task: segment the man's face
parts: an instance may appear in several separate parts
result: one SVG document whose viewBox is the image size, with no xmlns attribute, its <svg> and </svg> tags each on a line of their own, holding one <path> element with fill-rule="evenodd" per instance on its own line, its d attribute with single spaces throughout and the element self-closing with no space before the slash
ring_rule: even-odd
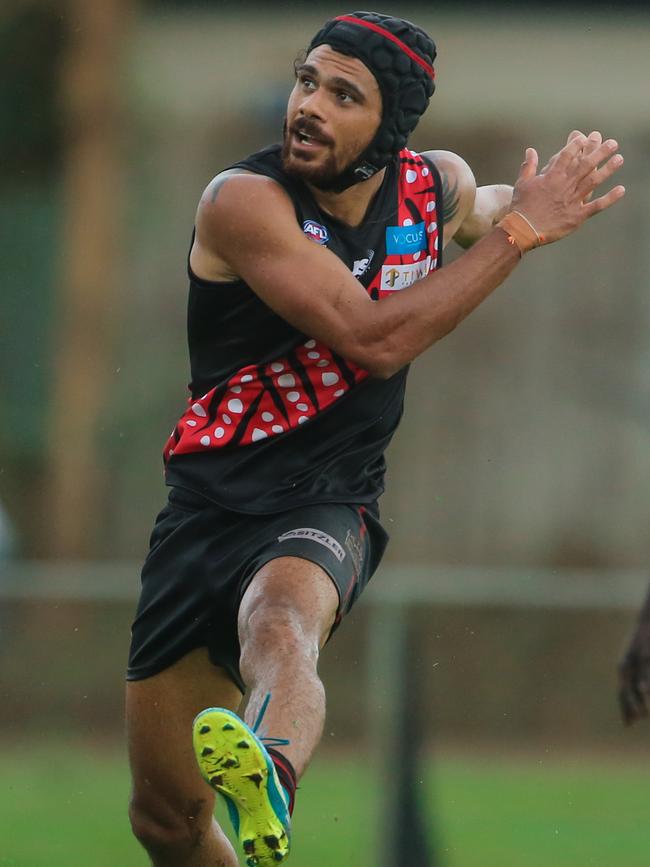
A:
<svg viewBox="0 0 650 867">
<path fill-rule="evenodd" d="M 315 48 L 297 69 L 296 83 L 289 97 L 282 154 L 284 168 L 288 173 L 325 190 L 329 188 L 339 175 L 358 158 L 373 139 L 381 121 L 382 109 L 382 97 L 377 81 L 369 70 L 360 60 L 337 52 L 327 45 L 320 45 Z"/>
</svg>

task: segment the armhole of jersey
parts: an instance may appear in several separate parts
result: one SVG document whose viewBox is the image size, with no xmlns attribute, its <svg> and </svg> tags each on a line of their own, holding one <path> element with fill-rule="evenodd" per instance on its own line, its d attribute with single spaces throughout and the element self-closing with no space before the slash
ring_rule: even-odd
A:
<svg viewBox="0 0 650 867">
<path fill-rule="evenodd" d="M 433 174 L 436 200 L 436 211 L 438 230 L 438 261 L 437 268 L 441 267 L 443 263 L 443 244 L 444 223 L 442 216 L 444 212 L 444 206 L 441 177 L 436 165 L 426 156 L 420 154 L 421 158 L 430 168 Z"/>
<path fill-rule="evenodd" d="M 187 274 L 190 282 L 202 288 L 229 288 L 245 283 L 241 278 L 231 281 L 212 281 L 201 277 L 194 272 L 190 263 L 190 257 L 196 234 L 196 228 L 193 226 L 189 250 L 187 256 Z"/>
</svg>

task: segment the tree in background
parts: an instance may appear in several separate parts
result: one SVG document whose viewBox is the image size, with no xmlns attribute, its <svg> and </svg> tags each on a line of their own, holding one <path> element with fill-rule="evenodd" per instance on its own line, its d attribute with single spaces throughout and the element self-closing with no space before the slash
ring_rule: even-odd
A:
<svg viewBox="0 0 650 867">
<path fill-rule="evenodd" d="M 80 557 L 93 555 L 101 521 L 102 504 L 107 487 L 107 467 L 97 445 L 110 382 L 113 336 L 116 329 L 116 295 L 120 281 L 123 239 L 121 229 L 123 211 L 122 116 L 120 97 L 120 54 L 129 17 L 129 0 L 69 0 L 66 7 L 67 47 L 61 82 L 61 95 L 64 123 L 63 217 L 59 288 L 54 344 L 47 447 L 47 470 L 42 512 L 46 517 L 46 553 L 52 556 Z"/>
</svg>

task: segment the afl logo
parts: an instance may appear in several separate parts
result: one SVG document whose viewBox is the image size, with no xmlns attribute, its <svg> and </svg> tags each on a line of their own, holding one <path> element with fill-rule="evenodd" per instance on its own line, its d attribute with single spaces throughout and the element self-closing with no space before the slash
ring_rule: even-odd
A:
<svg viewBox="0 0 650 867">
<path fill-rule="evenodd" d="M 303 223 L 303 230 L 305 234 L 317 243 L 321 245 L 326 245 L 329 240 L 329 234 L 326 227 L 312 220 L 308 220 Z"/>
</svg>

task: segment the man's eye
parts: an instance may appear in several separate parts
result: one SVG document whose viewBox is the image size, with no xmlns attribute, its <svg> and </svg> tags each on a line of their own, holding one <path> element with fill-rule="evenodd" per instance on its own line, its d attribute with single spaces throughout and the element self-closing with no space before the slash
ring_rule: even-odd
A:
<svg viewBox="0 0 650 867">
<path fill-rule="evenodd" d="M 347 103 L 353 102 L 354 98 L 348 93 L 343 91 L 341 91 L 336 95 L 340 102 Z"/>
<path fill-rule="evenodd" d="M 305 77 L 301 77 L 300 79 L 300 83 L 305 87 L 308 89 L 314 89 L 315 87 L 315 83 L 312 78 Z"/>
</svg>

